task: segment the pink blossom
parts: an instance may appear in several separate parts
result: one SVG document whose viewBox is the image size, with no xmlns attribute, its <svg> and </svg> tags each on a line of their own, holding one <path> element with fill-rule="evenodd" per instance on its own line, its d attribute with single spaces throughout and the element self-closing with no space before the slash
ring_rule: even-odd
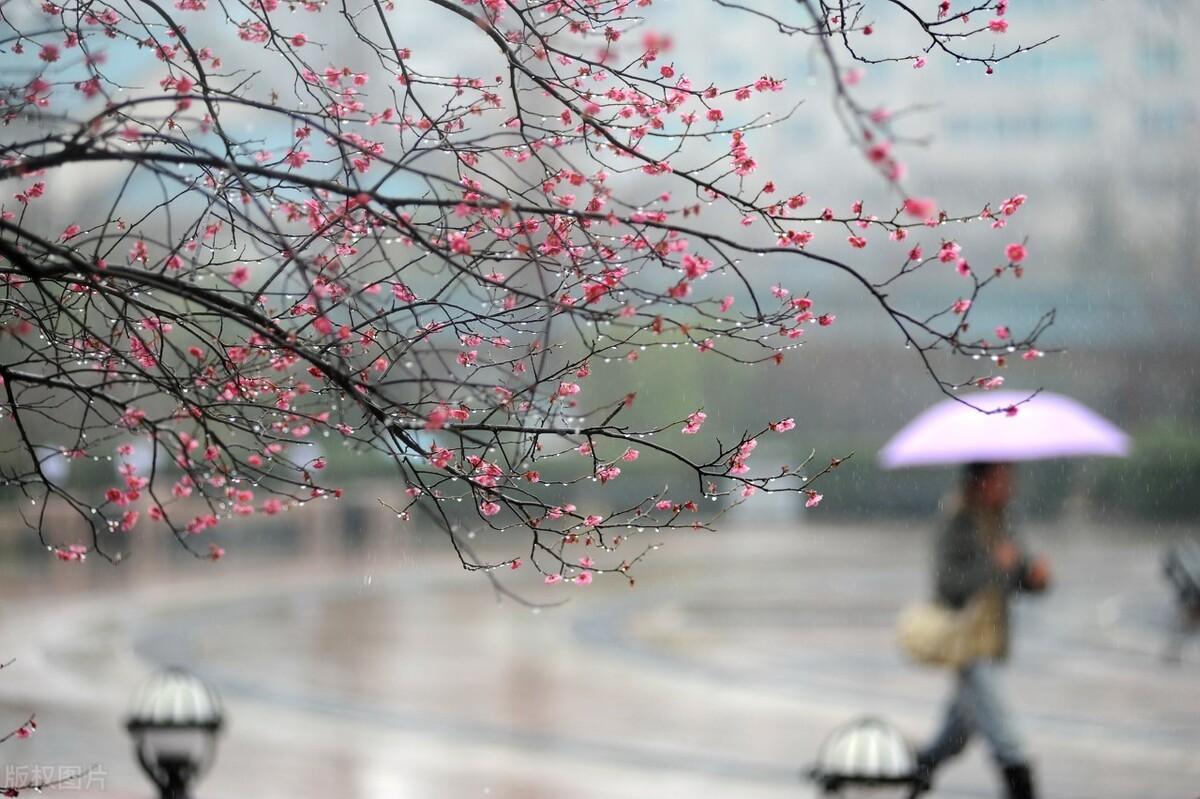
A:
<svg viewBox="0 0 1200 799">
<path fill-rule="evenodd" d="M 823 495 L 811 489 L 805 491 L 807 498 L 805 502 L 805 508 L 811 509 L 819 505 L 823 498 Z"/>
<path fill-rule="evenodd" d="M 149 257 L 147 248 L 144 242 L 139 239 L 134 244 L 129 254 L 128 259 L 129 263 L 140 262 L 145 264 Z"/>
<path fill-rule="evenodd" d="M 689 416 L 684 427 L 681 432 L 686 435 L 692 435 L 697 433 L 707 417 L 705 413 L 701 411 L 696 411 Z"/>
<path fill-rule="evenodd" d="M 596 478 L 603 484 L 615 479 L 621 474 L 621 469 L 613 465 L 600 466 L 596 471 Z"/>
<path fill-rule="evenodd" d="M 1027 196 L 1023 194 L 1017 194 L 1005 201 L 1001 206 L 1002 213 L 1007 216 L 1012 216 L 1027 199 Z"/>
<path fill-rule="evenodd" d="M 481 513 L 485 516 L 488 517 L 494 516 L 500 512 L 501 506 L 496 502 L 488 500 L 482 503 L 479 508 Z"/>
<path fill-rule="evenodd" d="M 947 241 L 942 244 L 937 257 L 941 262 L 946 263 L 957 261 L 961 252 L 961 246 L 952 241 Z"/>
<path fill-rule="evenodd" d="M 123 412 L 119 422 L 120 426 L 132 429 L 142 422 L 145 418 L 146 414 L 143 410 L 135 408 L 129 408 Z"/>
<path fill-rule="evenodd" d="M 601 524 L 604 520 L 603 516 L 595 515 L 589 515 L 585 518 L 584 523 L 589 526 L 595 527 Z"/>
<path fill-rule="evenodd" d="M 88 548 L 82 545 L 74 544 L 66 547 L 60 547 L 55 550 L 55 555 L 57 559 L 64 561 L 82 561 L 86 559 L 86 555 Z"/>
<path fill-rule="evenodd" d="M 1000 17 L 992 18 L 988 23 L 988 29 L 994 33 L 1001 34 L 1007 32 L 1009 25 L 1008 21 Z"/>
<path fill-rule="evenodd" d="M 444 469 L 450 464 L 453 458 L 453 452 L 448 449 L 435 445 L 431 448 L 430 461 L 435 468 Z"/>
<path fill-rule="evenodd" d="M 795 429 L 796 425 L 794 418 L 790 417 L 777 422 L 773 422 L 769 424 L 769 429 L 774 432 L 781 433 Z"/>
<path fill-rule="evenodd" d="M 241 288 L 250 278 L 250 270 L 244 265 L 238 265 L 231 274 L 229 278 L 230 283 L 236 287 Z"/>
<path fill-rule="evenodd" d="M 443 404 L 431 410 L 426 418 L 425 430 L 436 430 L 443 429 L 446 423 L 449 419 L 449 408 Z"/>
<path fill-rule="evenodd" d="M 550 585 L 556 584 L 562 582 L 563 578 L 561 575 L 555 574 L 550 574 L 545 576 L 544 581 L 545 584 Z"/>
<path fill-rule="evenodd" d="M 581 572 L 574 577 L 574 582 L 579 585 L 587 585 L 593 582 L 593 575 L 589 572 Z"/>
<path fill-rule="evenodd" d="M 995 334 L 998 339 L 1003 340 L 1010 338 L 1011 334 L 1010 327 L 1003 325 L 995 327 Z"/>
<path fill-rule="evenodd" d="M 202 514 L 194 517 L 186 526 L 187 532 L 191 535 L 197 535 L 208 529 L 218 525 L 218 520 L 214 514 Z"/>
<path fill-rule="evenodd" d="M 638 459 L 640 454 L 637 449 L 627 448 L 620 458 L 627 462 L 632 462 Z"/>
<path fill-rule="evenodd" d="M 904 201 L 904 211 L 916 219 L 923 220 L 931 218 L 935 216 L 937 212 L 937 208 L 936 204 L 932 199 L 922 198 L 909 198 Z"/>
<path fill-rule="evenodd" d="M 953 302 L 952 309 L 953 313 L 957 315 L 963 315 L 971 307 L 972 301 L 968 299 L 960 299 Z"/>
<path fill-rule="evenodd" d="M 704 276 L 712 266 L 712 262 L 704 258 L 689 253 L 684 255 L 681 261 L 682 266 L 688 278 L 694 280 Z"/>
<path fill-rule="evenodd" d="M 1015 264 L 1023 262 L 1027 256 L 1027 251 L 1024 245 L 1019 243 L 1013 243 L 1006 246 L 1005 251 L 1006 256 L 1010 262 Z"/>
<path fill-rule="evenodd" d="M 448 236 L 452 253 L 463 255 L 471 255 L 471 246 L 467 237 L 464 233 L 455 231 Z"/>
</svg>

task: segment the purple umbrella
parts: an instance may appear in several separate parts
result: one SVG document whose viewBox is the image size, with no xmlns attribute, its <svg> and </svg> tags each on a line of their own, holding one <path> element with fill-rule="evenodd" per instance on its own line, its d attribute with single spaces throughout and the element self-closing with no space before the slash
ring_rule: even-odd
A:
<svg viewBox="0 0 1200 799">
<path fill-rule="evenodd" d="M 981 462 L 1008 462 L 1082 456 L 1126 456 L 1130 449 L 1130 438 L 1113 424 L 1073 399 L 1043 391 L 1027 403 L 1018 406 L 1015 416 L 1004 413 L 986 414 L 952 399 L 946 399 L 927 409 L 896 434 L 880 452 L 879 461 L 886 469 Z M 965 394 L 962 399 L 981 409 L 1007 408 L 1023 401 L 1030 395 L 1016 390 Z"/>
</svg>

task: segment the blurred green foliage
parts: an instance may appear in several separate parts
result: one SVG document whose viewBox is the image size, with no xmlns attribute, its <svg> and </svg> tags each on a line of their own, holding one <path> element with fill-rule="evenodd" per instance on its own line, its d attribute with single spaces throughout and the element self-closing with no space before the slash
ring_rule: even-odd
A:
<svg viewBox="0 0 1200 799">
<path fill-rule="evenodd" d="M 1167 521 L 1200 521 L 1200 431 L 1163 420 L 1136 434 L 1134 453 L 1126 460 L 1104 462 L 1097 471 L 1091 494 L 1097 509 L 1102 512 Z"/>
<path fill-rule="evenodd" d="M 1133 455 L 1125 459 L 1062 460 L 1021 464 L 1017 505 L 1024 516 L 1049 520 L 1060 515 L 1071 502 L 1082 503 L 1084 512 L 1095 516 L 1163 521 L 1200 521 L 1200 431 L 1172 420 L 1161 420 L 1135 432 Z M 874 455 L 884 443 L 883 439 L 863 441 L 854 447 L 844 438 L 838 444 L 860 453 L 827 478 L 822 489 L 829 499 L 822 507 L 824 513 L 862 518 L 927 515 L 953 494 L 958 478 L 957 470 L 947 468 L 884 471 L 875 464 Z"/>
</svg>

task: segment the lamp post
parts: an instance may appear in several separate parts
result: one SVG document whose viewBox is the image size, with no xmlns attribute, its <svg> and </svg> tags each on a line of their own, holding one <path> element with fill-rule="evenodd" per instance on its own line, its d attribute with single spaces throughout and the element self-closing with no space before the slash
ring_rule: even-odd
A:
<svg viewBox="0 0 1200 799">
<path fill-rule="evenodd" d="M 223 715 L 220 701 L 215 691 L 196 677 L 179 668 L 169 668 L 155 675 L 140 687 L 134 696 L 126 726 L 133 739 L 137 758 L 144 771 L 159 789 L 161 799 L 188 799 L 188 785 L 204 774 L 214 761 L 216 736 L 222 725 Z"/>
<path fill-rule="evenodd" d="M 900 791 L 902 796 L 914 799 L 930 787 L 918 772 L 913 748 L 901 732 L 888 722 L 876 717 L 863 717 L 850 722 L 833 731 L 821 746 L 817 762 L 806 775 L 817 784 L 822 795 L 842 795 L 847 788 L 877 793 L 883 791 Z"/>
</svg>

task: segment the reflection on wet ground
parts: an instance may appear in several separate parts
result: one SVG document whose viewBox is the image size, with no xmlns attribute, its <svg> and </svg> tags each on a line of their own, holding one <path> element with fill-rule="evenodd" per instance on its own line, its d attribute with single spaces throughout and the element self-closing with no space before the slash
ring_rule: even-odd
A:
<svg viewBox="0 0 1200 799">
<path fill-rule="evenodd" d="M 4 714 L 37 708 L 43 727 L 38 737 L 2 752 L 8 761 L 103 764 L 107 797 L 147 795 L 118 726 L 126 695 L 153 664 L 183 663 L 216 685 L 225 697 L 232 724 L 200 796 L 337 797 L 795 797 L 805 793 L 797 777 L 831 727 L 862 713 L 883 714 L 916 738 L 932 729 L 945 688 L 944 675 L 904 664 L 891 639 L 898 607 L 925 592 L 927 539 L 904 527 L 821 527 L 674 537 L 631 589 L 616 578 L 587 586 L 543 587 L 526 574 L 516 582 L 531 598 L 571 597 L 567 605 L 535 612 L 510 601 L 497 603 L 486 582 L 455 567 L 440 548 L 334 559 L 185 570 L 168 582 L 147 573 L 105 590 L 51 599 L 32 587 L 6 588 L 0 631 L 19 662 L 0 676 Z M 1044 777 L 1048 797 L 1180 797 L 1200 786 L 1200 645 L 1193 644 L 1178 666 L 1163 662 L 1172 599 L 1158 573 L 1162 539 L 1059 528 L 1034 537 L 1056 562 L 1059 585 L 1050 597 L 1018 608 L 1018 646 L 1006 685 Z M 992 796 L 995 779 L 979 747 L 948 770 L 935 796 Z"/>
</svg>

